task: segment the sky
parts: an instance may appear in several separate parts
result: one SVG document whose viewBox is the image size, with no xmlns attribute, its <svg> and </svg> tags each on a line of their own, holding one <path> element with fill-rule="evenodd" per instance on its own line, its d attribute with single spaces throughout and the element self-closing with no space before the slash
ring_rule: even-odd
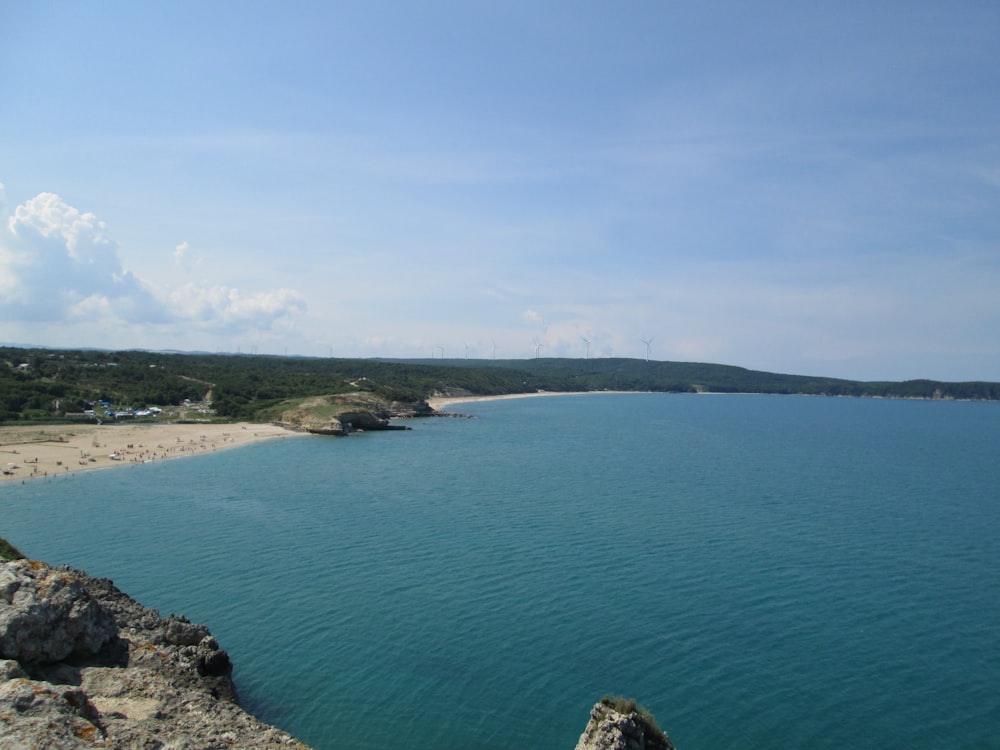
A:
<svg viewBox="0 0 1000 750">
<path fill-rule="evenodd" d="M 770 371 L 871 380 L 1000 380 L 1000 2 L 711 2 L 698 0 L 441 2 L 124 2 L 0 0 L 0 342 L 6 344 L 351 357 L 627 357 L 723 363 Z"/>
</svg>

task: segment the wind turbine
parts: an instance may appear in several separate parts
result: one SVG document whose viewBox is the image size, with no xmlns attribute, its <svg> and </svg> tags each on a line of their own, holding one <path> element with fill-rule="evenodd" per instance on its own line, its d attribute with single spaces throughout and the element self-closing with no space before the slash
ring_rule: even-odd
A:
<svg viewBox="0 0 1000 750">
<path fill-rule="evenodd" d="M 442 361 L 444 358 L 444 348 L 445 347 L 441 346 L 436 347 L 440 350 Z"/>
<path fill-rule="evenodd" d="M 535 359 L 539 358 L 539 351 L 542 346 L 542 345 L 536 336 L 535 341 Z"/>
<path fill-rule="evenodd" d="M 465 359 L 467 360 L 469 359 L 469 355 L 470 345 L 466 344 L 465 345 Z"/>
<path fill-rule="evenodd" d="M 585 338 L 586 337 L 581 337 L 583 341 L 586 345 L 586 359 L 589 360 L 589 351 L 590 343 L 589 339 Z"/>
<path fill-rule="evenodd" d="M 651 349 L 651 341 L 653 340 L 653 336 L 648 339 L 641 339 L 646 346 L 646 362 L 650 361 L 649 360 Z"/>
<path fill-rule="evenodd" d="M 496 356 L 496 346 L 495 339 L 493 339 L 492 342 L 492 358 L 495 362 Z"/>
</svg>

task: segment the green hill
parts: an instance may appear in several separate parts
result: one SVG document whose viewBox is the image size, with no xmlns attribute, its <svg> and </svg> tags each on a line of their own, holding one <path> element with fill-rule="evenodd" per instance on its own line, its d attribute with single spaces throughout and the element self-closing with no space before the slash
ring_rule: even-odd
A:
<svg viewBox="0 0 1000 750">
<path fill-rule="evenodd" d="M 649 361 L 621 358 L 585 359 L 542 358 L 523 360 L 412 360 L 348 359 L 122 351 L 66 350 L 4 347 L 0 349 L 0 422 L 57 421 L 91 418 L 87 411 L 104 420 L 130 418 L 144 407 L 176 407 L 168 414 L 172 418 L 260 419 L 286 399 L 367 391 L 392 402 L 419 402 L 433 395 L 490 395 L 545 391 L 624 391 L 807 394 L 812 395 L 1000 400 L 1000 382 L 949 383 L 927 380 L 873 382 L 773 373 L 720 364 Z"/>
</svg>

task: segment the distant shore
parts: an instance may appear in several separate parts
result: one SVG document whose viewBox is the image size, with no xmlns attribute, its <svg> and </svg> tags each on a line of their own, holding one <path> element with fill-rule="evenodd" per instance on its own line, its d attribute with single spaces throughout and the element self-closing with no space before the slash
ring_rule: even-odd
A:
<svg viewBox="0 0 1000 750">
<path fill-rule="evenodd" d="M 57 476 L 83 471 L 132 465 L 189 456 L 246 445 L 262 441 L 303 435 L 272 424 L 235 423 L 231 424 L 205 423 L 144 423 L 104 425 L 0 425 L 0 485 L 5 483 Z"/>
<path fill-rule="evenodd" d="M 66 475 L 84 471 L 127 466 L 184 457 L 241 446 L 263 441 L 305 435 L 273 424 L 235 423 L 164 423 L 33 425 L 10 424 L 0 426 L 0 484 Z M 481 396 L 432 397 L 426 401 L 436 412 L 462 403 L 555 396 L 579 396 L 634 392 L 609 391 L 567 392 L 540 391 L 536 392 Z"/>
<path fill-rule="evenodd" d="M 427 399 L 428 406 L 437 411 L 457 404 L 488 401 L 556 396 L 584 396 L 635 393 L 645 393 L 645 391 L 617 391 L 602 390 L 598 391 L 572 391 L 568 392 L 542 391 L 481 396 L 475 395 L 448 397 L 432 397 Z"/>
</svg>

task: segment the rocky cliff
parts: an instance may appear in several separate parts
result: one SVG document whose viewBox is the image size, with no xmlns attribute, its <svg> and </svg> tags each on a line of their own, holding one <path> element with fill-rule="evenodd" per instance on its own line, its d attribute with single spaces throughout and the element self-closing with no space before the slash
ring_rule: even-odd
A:
<svg viewBox="0 0 1000 750">
<path fill-rule="evenodd" d="M 23 559 L 0 561 L 0 749 L 12 750 L 78 750 L 85 747 L 112 750 L 310 750 L 286 733 L 259 721 L 239 708 L 229 659 L 206 627 L 172 615 L 167 618 L 135 602 L 106 579 L 93 578 L 80 571 Z M 675 750 L 650 714 L 630 700 L 607 697 L 595 705 L 575 750 Z"/>
<path fill-rule="evenodd" d="M 239 707 L 231 675 L 231 661 L 205 627 L 174 616 L 164 618 L 125 595 L 108 580 L 93 578 L 82 572 L 26 560 L 0 562 L 0 748 L 13 749 L 75 750 L 79 748 L 202 750 L 229 748 L 307 748 L 288 734 L 258 721 Z"/>
<path fill-rule="evenodd" d="M 650 713 L 644 709 L 636 705 L 635 701 L 619 698 L 605 697 L 592 708 L 588 725 L 579 740 L 575 750 L 676 750 L 668 735 L 662 731 Z"/>
<path fill-rule="evenodd" d="M 369 392 L 355 392 L 342 394 L 318 396 L 282 403 L 273 419 L 286 428 L 318 434 L 343 436 L 358 431 L 390 430 L 408 428 L 390 425 L 390 419 L 433 415 L 433 411 L 425 402 L 405 403 L 391 401 Z"/>
</svg>

